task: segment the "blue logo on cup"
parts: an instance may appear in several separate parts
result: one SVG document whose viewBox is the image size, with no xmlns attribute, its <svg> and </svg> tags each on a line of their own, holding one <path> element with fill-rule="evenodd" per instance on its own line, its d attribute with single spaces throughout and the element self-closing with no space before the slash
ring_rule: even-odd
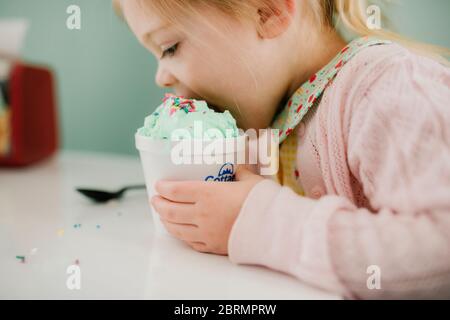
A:
<svg viewBox="0 0 450 320">
<path fill-rule="evenodd" d="M 225 163 L 221 168 L 217 176 L 209 176 L 205 178 L 205 181 L 224 182 L 233 181 L 235 180 L 234 167 L 232 163 Z"/>
</svg>

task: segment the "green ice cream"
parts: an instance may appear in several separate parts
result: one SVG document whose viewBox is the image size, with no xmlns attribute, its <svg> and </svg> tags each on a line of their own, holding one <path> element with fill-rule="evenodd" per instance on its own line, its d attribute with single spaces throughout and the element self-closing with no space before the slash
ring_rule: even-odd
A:
<svg viewBox="0 0 450 320">
<path fill-rule="evenodd" d="M 193 100 L 175 96 L 171 94 L 167 94 L 162 103 L 152 114 L 146 117 L 144 126 L 137 131 L 139 135 L 156 139 L 163 139 L 176 140 L 188 138 L 199 139 L 232 138 L 240 136 L 235 120 L 229 112 L 219 113 L 209 108 L 205 101 Z"/>
</svg>

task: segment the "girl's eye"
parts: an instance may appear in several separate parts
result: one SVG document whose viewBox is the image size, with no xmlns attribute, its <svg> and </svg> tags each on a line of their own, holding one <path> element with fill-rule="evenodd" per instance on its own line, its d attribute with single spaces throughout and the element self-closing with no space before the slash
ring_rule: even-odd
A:
<svg viewBox="0 0 450 320">
<path fill-rule="evenodd" d="M 166 57 L 167 56 L 171 57 L 175 55 L 176 52 L 179 44 L 177 42 L 176 44 L 169 48 L 163 51 L 163 53 L 161 57 L 161 59 Z"/>
</svg>

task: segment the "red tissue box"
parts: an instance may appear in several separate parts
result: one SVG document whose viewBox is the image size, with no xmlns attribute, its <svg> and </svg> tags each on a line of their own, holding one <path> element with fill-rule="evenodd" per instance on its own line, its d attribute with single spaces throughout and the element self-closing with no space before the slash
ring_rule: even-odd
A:
<svg viewBox="0 0 450 320">
<path fill-rule="evenodd" d="M 28 65 L 17 62 L 12 66 L 7 82 L 2 83 L 6 102 L 6 109 L 0 112 L 0 166 L 22 166 L 34 163 L 49 156 L 57 150 L 59 141 L 58 137 L 56 99 L 52 72 L 46 68 Z"/>
</svg>

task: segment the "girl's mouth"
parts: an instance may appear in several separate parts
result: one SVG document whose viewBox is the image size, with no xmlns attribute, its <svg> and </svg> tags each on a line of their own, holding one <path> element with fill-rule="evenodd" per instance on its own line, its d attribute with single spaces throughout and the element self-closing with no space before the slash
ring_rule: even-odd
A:
<svg viewBox="0 0 450 320">
<path fill-rule="evenodd" d="M 200 101 L 205 101 L 210 109 L 214 110 L 215 112 L 222 113 L 227 109 L 220 107 L 204 98 L 200 96 L 190 94 L 186 95 L 183 95 L 181 92 L 179 93 L 175 91 L 176 92 L 172 93 L 178 96 L 181 96 L 187 99 L 194 99 Z"/>
<path fill-rule="evenodd" d="M 225 111 L 215 105 L 213 104 L 211 104 L 207 102 L 209 108 L 219 113 L 223 112 Z"/>
</svg>

